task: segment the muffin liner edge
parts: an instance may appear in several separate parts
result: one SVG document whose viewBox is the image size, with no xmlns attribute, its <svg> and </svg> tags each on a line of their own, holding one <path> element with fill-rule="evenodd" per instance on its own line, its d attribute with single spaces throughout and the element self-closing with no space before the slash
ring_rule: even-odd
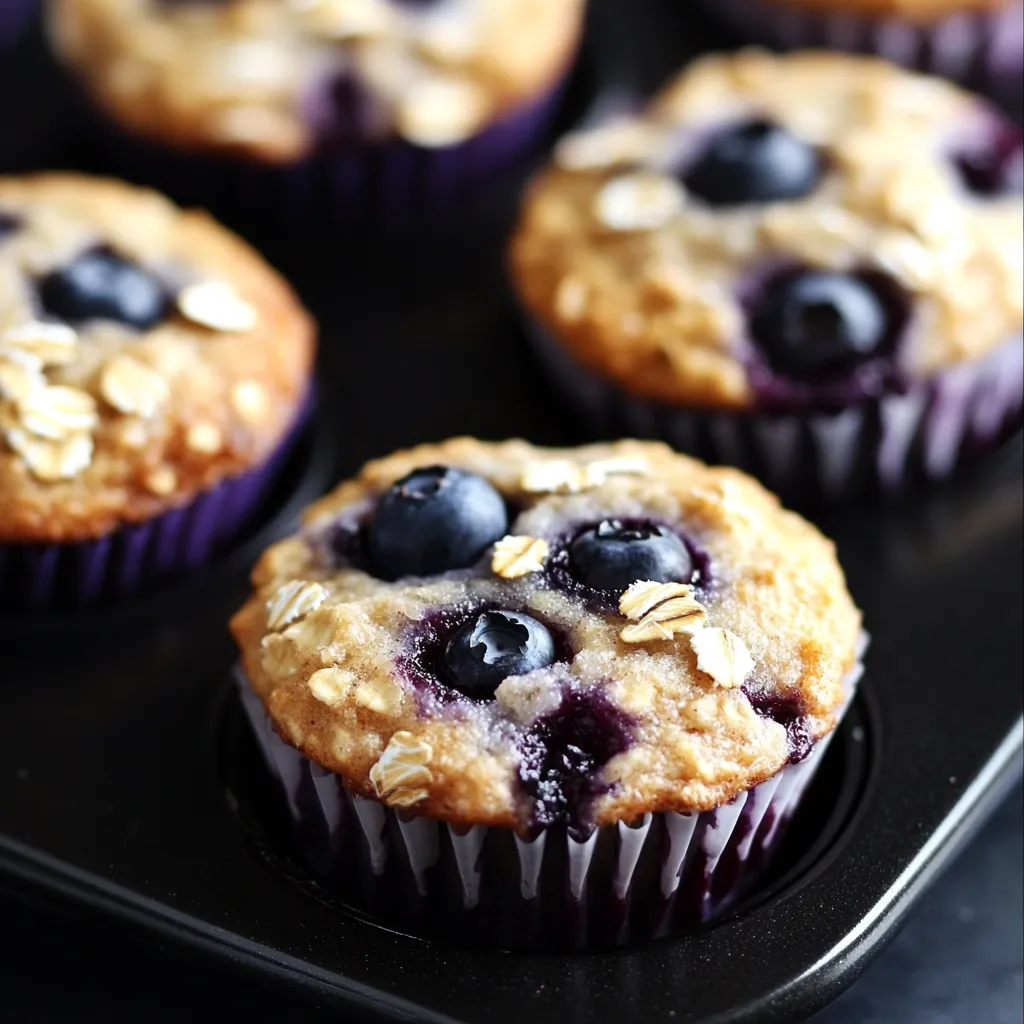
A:
<svg viewBox="0 0 1024 1024">
<path fill-rule="evenodd" d="M 159 188 L 184 205 L 203 205 L 227 219 L 244 219 L 274 209 L 291 230 L 327 225 L 364 230 L 392 229 L 458 210 L 460 202 L 500 174 L 533 156 L 558 113 L 574 66 L 570 64 L 546 89 L 463 143 L 439 149 L 426 149 L 399 140 L 350 149 L 325 145 L 295 164 L 278 166 L 216 155 L 181 152 L 122 129 L 91 101 L 84 100 L 86 123 L 105 148 L 104 162 L 110 172 Z"/>
<path fill-rule="evenodd" d="M 146 521 L 121 528 L 92 542 L 60 544 L 0 544 L 0 607 L 30 612 L 88 608 L 102 601 L 123 599 L 154 585 L 167 582 L 199 569 L 240 532 L 277 482 L 284 467 L 312 413 L 313 397 L 306 397 L 278 446 L 262 464 L 247 472 L 224 479 L 183 506 Z"/>
<path fill-rule="evenodd" d="M 961 466 L 994 450 L 1020 426 L 1024 401 L 1024 340 L 1018 335 L 982 359 L 952 368 L 928 380 L 913 384 L 903 394 L 888 394 L 835 413 L 783 414 L 734 413 L 682 408 L 636 397 L 577 362 L 547 329 L 527 317 L 527 334 L 551 381 L 595 432 L 660 440 L 709 462 L 731 464 L 752 473 L 785 498 L 823 497 L 834 500 L 874 491 L 889 494 L 901 491 L 917 480 L 939 481 L 951 477 Z"/>
<path fill-rule="evenodd" d="M 589 949 L 634 944 L 695 927 L 723 913 L 745 895 L 763 867 L 777 851 L 789 823 L 823 759 L 835 730 L 818 741 L 804 760 L 783 767 L 774 777 L 740 794 L 730 803 L 702 813 L 649 812 L 636 822 L 601 826 L 582 839 L 562 828 L 545 829 L 529 840 L 508 829 L 477 825 L 464 830 L 429 818 L 418 818 L 349 792 L 334 773 L 324 770 L 281 739 L 241 668 L 235 672 L 245 714 L 268 770 L 280 785 L 303 861 L 315 879 L 356 911 L 374 916 L 377 902 L 388 905 L 381 923 L 430 935 L 441 918 L 447 936 L 509 948 Z M 866 635 L 861 640 L 855 667 L 844 681 L 847 695 L 839 720 L 851 701 L 862 672 Z M 401 900 L 400 918 L 395 920 L 394 898 Z"/>
</svg>

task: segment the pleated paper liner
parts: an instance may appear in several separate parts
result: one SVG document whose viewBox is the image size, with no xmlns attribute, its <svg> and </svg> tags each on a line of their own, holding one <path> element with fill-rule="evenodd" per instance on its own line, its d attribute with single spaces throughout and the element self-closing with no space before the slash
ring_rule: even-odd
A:
<svg viewBox="0 0 1024 1024">
<path fill-rule="evenodd" d="M 649 813 L 636 821 L 597 828 L 584 837 L 564 827 L 551 827 L 525 839 L 508 829 L 482 826 L 462 828 L 402 812 L 349 792 L 337 775 L 318 766 L 281 739 L 245 677 L 237 673 L 243 706 L 267 768 L 273 777 L 303 865 L 326 892 L 376 921 L 424 936 L 436 935 L 490 948 L 584 950 L 637 944 L 697 927 L 726 911 L 751 889 L 779 849 L 790 821 L 821 763 L 833 734 L 821 738 L 806 757 L 723 806 L 697 814 Z M 862 669 L 859 663 L 846 682 L 851 699 Z"/>
</svg>

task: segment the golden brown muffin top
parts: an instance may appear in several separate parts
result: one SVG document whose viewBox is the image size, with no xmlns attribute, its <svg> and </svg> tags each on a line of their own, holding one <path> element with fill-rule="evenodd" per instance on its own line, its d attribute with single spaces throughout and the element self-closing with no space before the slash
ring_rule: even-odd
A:
<svg viewBox="0 0 1024 1024">
<path fill-rule="evenodd" d="M 880 273 L 905 295 L 909 318 L 892 361 L 902 377 L 927 377 L 958 363 L 978 358 L 1020 333 L 1024 314 L 1024 208 L 1020 195 L 980 196 L 969 191 L 956 162 L 961 155 L 982 154 L 1005 127 L 982 101 L 940 80 L 906 72 L 879 60 L 823 53 L 776 56 L 749 51 L 700 60 L 671 82 L 644 113 L 563 140 L 552 165 L 530 188 L 510 253 L 513 278 L 526 308 L 584 365 L 646 398 L 701 406 L 745 408 L 757 402 L 749 372 L 751 349 L 743 295 L 752 278 L 775 265 L 797 265 L 817 270 Z M 810 192 L 795 199 L 712 206 L 687 190 L 680 171 L 722 127 L 760 118 L 776 124 L 819 152 L 822 175 Z"/>
<path fill-rule="evenodd" d="M 464 438 L 401 452 L 375 462 L 307 510 L 302 532 L 269 548 L 253 572 L 254 595 L 231 622 L 246 672 L 282 737 L 364 796 L 449 822 L 529 828 L 562 820 L 579 827 L 633 819 L 649 811 L 691 811 L 716 806 L 777 773 L 794 755 L 794 742 L 808 744 L 832 730 L 845 699 L 844 681 L 856 664 L 860 620 L 830 542 L 753 480 L 735 470 L 709 467 L 658 444 L 629 441 L 571 449 L 543 449 L 518 440 L 492 444 Z M 381 496 L 400 492 L 409 473 L 431 467 L 470 471 L 490 483 L 508 504 L 507 535 L 487 545 L 473 564 L 435 575 L 382 580 L 368 551 Z M 685 541 L 695 567 L 687 580 L 640 581 L 621 592 L 598 592 L 582 582 L 573 561 L 574 537 L 608 519 L 652 525 Z M 450 646 L 483 609 L 522 612 L 542 623 L 557 640 L 553 663 L 504 679 L 492 695 L 459 688 L 450 675 Z M 561 780 L 555 767 L 574 756 L 578 774 Z"/>
<path fill-rule="evenodd" d="M 424 147 L 442 147 L 464 141 L 553 84 L 566 67 L 579 39 L 584 0 L 438 0 L 432 3 L 397 0 L 227 0 L 210 4 L 167 0 L 58 0 L 50 14 L 51 35 L 60 57 L 78 73 L 91 97 L 120 124 L 165 144 L 244 156 L 271 163 L 296 161 L 313 149 L 319 135 L 358 133 L 365 142 L 396 136 Z"/>
<path fill-rule="evenodd" d="M 60 542 L 92 539 L 188 502 L 194 495 L 263 461 L 283 439 L 309 386 L 314 346 L 313 324 L 288 285 L 252 249 L 201 212 L 183 212 L 159 195 L 114 181 L 54 174 L 0 180 L 0 269 L 0 542 Z M 90 254 L 101 254 L 85 273 L 103 274 L 111 251 L 121 267 L 140 274 L 148 303 L 156 289 L 164 310 L 156 323 L 144 329 L 104 317 L 71 324 L 46 308 L 45 295 L 63 311 L 60 280 Z"/>
</svg>

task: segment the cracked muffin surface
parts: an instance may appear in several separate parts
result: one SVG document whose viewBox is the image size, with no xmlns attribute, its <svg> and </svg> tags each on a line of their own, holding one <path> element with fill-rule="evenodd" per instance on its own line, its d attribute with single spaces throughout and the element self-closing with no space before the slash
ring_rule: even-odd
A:
<svg viewBox="0 0 1024 1024">
<path fill-rule="evenodd" d="M 458 439 L 398 453 L 377 461 L 307 510 L 300 533 L 269 548 L 253 571 L 254 594 L 231 622 L 245 672 L 282 737 L 359 794 L 452 823 L 507 826 L 521 832 L 561 822 L 579 829 L 631 820 L 650 811 L 697 811 L 721 805 L 799 759 L 834 726 L 847 697 L 844 680 L 857 666 L 860 619 L 829 541 L 752 480 L 735 470 L 710 468 L 658 444 L 631 442 L 554 450 L 514 441 L 497 444 Z"/>
</svg>

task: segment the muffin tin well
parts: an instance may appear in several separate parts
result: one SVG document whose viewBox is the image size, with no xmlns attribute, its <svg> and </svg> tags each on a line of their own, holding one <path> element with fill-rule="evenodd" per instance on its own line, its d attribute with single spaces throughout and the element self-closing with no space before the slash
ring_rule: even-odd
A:
<svg viewBox="0 0 1024 1024">
<path fill-rule="evenodd" d="M 919 894 L 1021 770 L 1022 485 L 1020 439 L 994 464 L 955 485 L 898 504 L 839 507 L 816 518 L 834 538 L 872 638 L 861 695 L 840 732 L 773 879 L 725 921 L 699 934 L 631 950 L 574 957 L 491 953 L 403 936 L 327 904 L 295 867 L 268 805 L 231 683 L 234 648 L 224 624 L 246 595 L 248 566 L 307 500 L 375 454 L 463 432 L 491 439 L 522 434 L 541 444 L 582 441 L 580 427 L 548 391 L 524 343 L 504 281 L 502 241 L 514 211 L 510 182 L 479 213 L 465 214 L 449 237 L 427 236 L 372 251 L 362 244 L 304 246 L 288 235 L 260 240 L 272 261 L 291 278 L 322 324 L 318 412 L 274 499 L 251 535 L 201 576 L 119 608 L 57 618 L 0 616 L 0 714 L 7 726 L 0 750 L 0 885 L 84 904 L 316 995 L 320 1003 L 378 1018 L 425 1021 L 702 1021 L 790 1019 L 813 1012 L 853 979 L 892 934 Z M 588 51 L 612 100 L 656 86 L 699 42 L 671 0 L 595 0 Z M 0 109 L 0 168 L 95 165 L 95 154 L 69 144 L 59 118 L 18 142 L 15 125 L 35 124 L 51 99 L 40 54 L 30 46 L 0 67 L 0 87 L 17 100 Z"/>
</svg>

